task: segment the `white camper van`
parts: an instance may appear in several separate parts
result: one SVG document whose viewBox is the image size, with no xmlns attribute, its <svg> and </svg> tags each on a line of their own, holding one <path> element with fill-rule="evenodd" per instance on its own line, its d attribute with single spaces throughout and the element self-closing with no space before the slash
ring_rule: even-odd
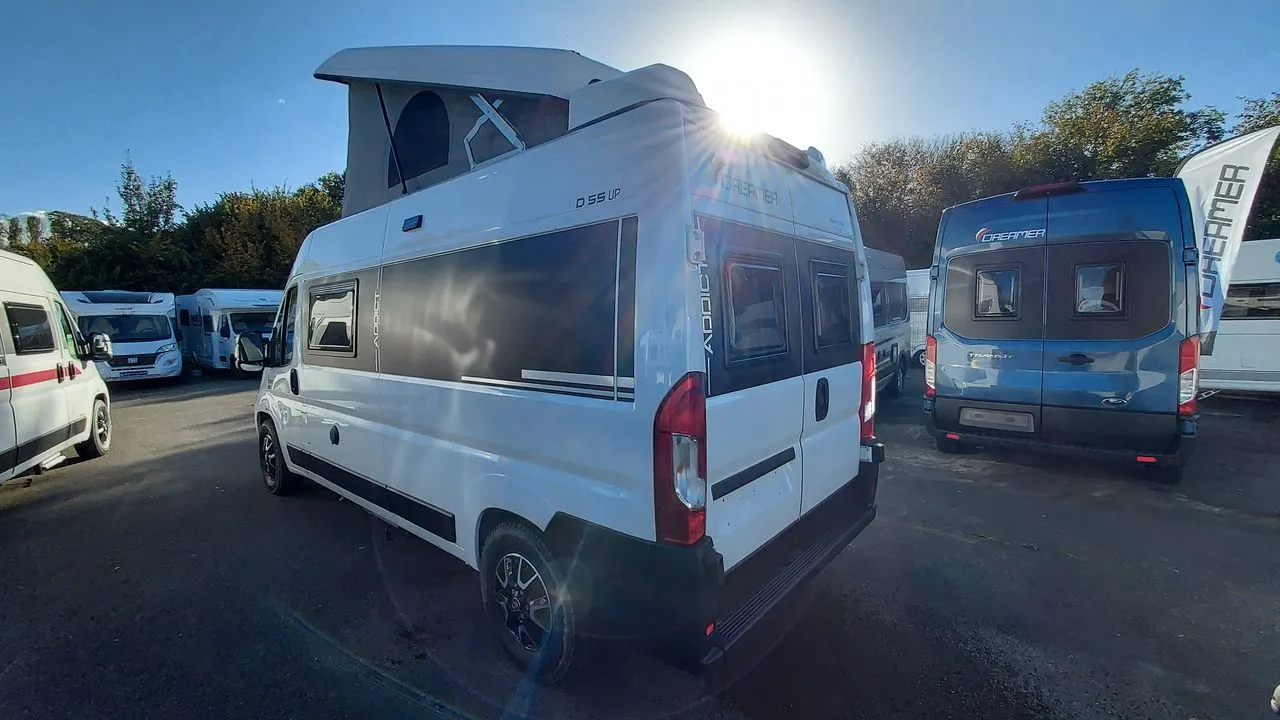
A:
<svg viewBox="0 0 1280 720">
<path fill-rule="evenodd" d="M 234 351 L 235 339 L 241 332 L 252 331 L 267 339 L 283 295 L 280 290 L 213 289 L 201 289 L 192 294 L 176 297 L 178 326 L 181 333 L 183 354 L 196 366 L 213 369 L 237 369 Z"/>
<path fill-rule="evenodd" d="M 1211 341 L 1205 340 L 1200 361 L 1200 388 L 1206 390 L 1224 390 L 1269 393 L 1280 393 L 1280 238 L 1243 242 L 1239 249 L 1219 326 Z"/>
<path fill-rule="evenodd" d="M 63 453 L 73 447 L 81 457 L 99 457 L 110 450 L 111 430 L 109 394 L 94 362 L 111 359 L 110 337 L 98 333 L 85 340 L 43 270 L 28 258 L 0 250 L 0 458 L 0 482 L 33 471 L 48 469 L 65 459 Z"/>
<path fill-rule="evenodd" d="M 176 378 L 182 375 L 182 356 L 176 331 L 175 296 L 171 293 L 158 293 L 101 290 L 97 291 L 64 291 L 60 294 L 86 337 L 97 332 L 113 339 L 113 358 L 97 364 L 99 372 L 106 381 Z"/>
<path fill-rule="evenodd" d="M 876 361 L 878 381 L 878 388 L 893 396 L 901 395 L 905 387 L 905 376 L 911 352 L 910 324 L 908 315 L 907 290 L 907 278 L 904 260 L 901 256 L 869 248 L 866 252 L 869 270 L 877 355 Z"/>
<path fill-rule="evenodd" d="M 655 640 L 695 668 L 716 668 L 744 653 L 743 639 L 787 627 L 794 611 L 781 601 L 841 551 L 874 517 L 878 465 L 885 452 L 874 436 L 874 337 L 864 252 L 848 196 L 815 150 L 803 151 L 764 135 L 744 141 L 724 132 L 687 75 L 662 64 L 624 73 L 568 51 L 513 48 L 404 47 L 345 50 L 321 65 L 316 76 L 348 84 L 351 121 L 344 218 L 310 234 L 299 251 L 267 349 L 256 413 L 264 483 L 275 494 L 307 477 L 478 569 L 484 609 L 507 652 L 544 682 L 561 678 L 575 658 L 575 637 Z M 257 347 L 246 334 L 237 348 L 248 361 Z"/>
<path fill-rule="evenodd" d="M 927 317 L 929 302 L 930 272 L 929 268 L 906 270 L 908 312 L 909 318 L 912 365 L 924 365 L 927 331 Z"/>
</svg>

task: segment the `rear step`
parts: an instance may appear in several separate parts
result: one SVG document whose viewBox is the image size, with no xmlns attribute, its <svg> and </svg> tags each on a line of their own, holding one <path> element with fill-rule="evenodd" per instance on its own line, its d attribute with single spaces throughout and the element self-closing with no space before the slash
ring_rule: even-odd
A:
<svg viewBox="0 0 1280 720">
<path fill-rule="evenodd" d="M 800 586 L 814 577 L 850 543 L 875 517 L 876 507 L 867 503 L 870 496 L 858 478 L 848 484 L 790 527 L 767 546 L 735 568 L 726 579 L 725 587 L 727 604 L 731 611 L 717 619 L 714 630 L 707 640 L 710 646 L 700 662 L 704 670 L 716 674 L 715 668 L 724 664 L 725 656 L 729 651 L 748 660 L 759 651 L 765 651 L 789 629 L 794 618 L 784 611 L 773 618 L 768 617 Z M 756 591 L 733 603 L 735 585 L 739 588 L 757 587 Z M 770 619 L 768 631 L 754 632 L 766 619 Z M 767 578 L 759 576 L 770 571 L 776 573 Z"/>
</svg>

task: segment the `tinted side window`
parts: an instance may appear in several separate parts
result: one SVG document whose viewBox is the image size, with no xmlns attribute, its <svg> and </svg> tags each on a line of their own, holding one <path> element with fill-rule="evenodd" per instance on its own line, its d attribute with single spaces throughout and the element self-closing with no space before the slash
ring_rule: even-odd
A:
<svg viewBox="0 0 1280 720">
<path fill-rule="evenodd" d="M 356 282 L 350 282 L 337 285 L 313 287 L 309 293 L 307 347 L 312 351 L 351 355 L 355 354 Z"/>
<path fill-rule="evenodd" d="M 212 316 L 208 314 L 202 314 L 201 318 L 202 322 L 202 328 L 204 332 L 213 332 L 214 328 Z"/>
<path fill-rule="evenodd" d="M 55 302 L 55 307 L 58 317 L 60 326 L 65 342 L 64 346 L 67 351 L 72 353 L 76 353 L 79 345 L 77 341 L 78 333 L 74 324 L 70 321 L 69 316 L 65 308 L 61 303 Z"/>
<path fill-rule="evenodd" d="M 880 282 L 871 282 L 871 289 L 873 316 L 873 322 L 876 327 L 881 327 L 888 323 L 889 314 L 888 297 L 886 287 L 886 283 Z"/>
<path fill-rule="evenodd" d="M 409 99 L 397 119 L 392 139 L 396 153 L 388 155 L 387 183 L 389 188 L 398 185 L 401 179 L 396 167 L 397 158 L 406 181 L 448 164 L 450 124 L 446 105 L 437 93 L 423 90 Z"/>
<path fill-rule="evenodd" d="M 281 356 L 282 363 L 287 364 L 291 361 L 294 355 L 294 348 L 297 311 L 297 298 L 298 290 L 295 286 L 289 289 L 282 307 L 284 331 L 282 335 Z"/>
<path fill-rule="evenodd" d="M 1049 340 L 1121 340 L 1136 339 L 1165 328 L 1173 321 L 1172 279 L 1174 257 L 1168 243 L 1161 241 L 1126 240 L 1120 241 L 1050 245 L 1046 255 L 1048 285 L 1045 338 Z"/>
<path fill-rule="evenodd" d="M 190 314 L 188 310 L 183 309 L 179 311 L 179 323 L 183 326 L 190 326 L 191 324 Z"/>
<path fill-rule="evenodd" d="M 382 276 L 379 328 L 380 370 L 389 374 L 610 399 L 615 397 L 615 345 L 631 320 L 634 298 L 617 296 L 620 274 L 628 292 L 634 292 L 635 220 L 628 218 L 503 242 L 384 266 Z M 630 357 L 616 360 L 618 399 L 631 399 L 635 378 L 621 375 L 634 364 Z M 623 246 L 631 255 L 620 263 Z M 626 340 L 628 357 L 633 342 Z"/>
<path fill-rule="evenodd" d="M 1280 319 L 1280 283 L 1235 283 L 1230 286 L 1223 313 L 1223 319 Z"/>
<path fill-rule="evenodd" d="M 815 272 L 813 276 L 814 318 L 816 340 L 818 349 L 822 349 L 853 342 L 852 312 L 848 277 L 844 273 L 836 274 L 833 270 L 838 267 L 821 263 L 813 263 Z"/>
<path fill-rule="evenodd" d="M 888 298 L 889 316 L 890 322 L 898 322 L 907 320 L 907 304 L 906 287 L 904 283 L 898 282 L 891 282 L 886 284 Z"/>
<path fill-rule="evenodd" d="M 9 327 L 17 355 L 45 353 L 55 351 L 55 339 L 47 310 L 40 306 L 5 302 L 4 306 L 8 320 Z"/>
</svg>

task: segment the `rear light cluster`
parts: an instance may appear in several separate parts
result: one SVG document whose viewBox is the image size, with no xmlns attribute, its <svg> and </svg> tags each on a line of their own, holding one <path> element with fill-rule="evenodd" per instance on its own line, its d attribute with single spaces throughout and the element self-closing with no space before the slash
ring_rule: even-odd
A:
<svg viewBox="0 0 1280 720">
<path fill-rule="evenodd" d="M 874 418 L 876 407 L 876 355 L 874 342 L 863 345 L 862 364 L 862 373 L 860 413 L 861 424 L 860 439 L 869 441 L 874 435 Z"/>
<path fill-rule="evenodd" d="M 1197 412 L 1198 372 L 1200 353 L 1200 340 L 1198 336 L 1192 336 L 1182 341 L 1179 350 L 1179 372 L 1178 413 L 1179 417 L 1193 417 Z"/>
<path fill-rule="evenodd" d="M 931 398 L 936 396 L 936 377 L 937 355 L 937 346 L 936 339 L 931 335 L 926 337 L 925 361 L 924 368 L 925 390 L 925 397 Z"/>
<path fill-rule="evenodd" d="M 705 387 L 703 373 L 691 372 L 680 379 L 663 400 L 656 413 L 653 453 L 655 525 L 657 539 L 662 542 L 684 545 L 694 544 L 705 535 L 706 527 L 707 476 Z"/>
</svg>

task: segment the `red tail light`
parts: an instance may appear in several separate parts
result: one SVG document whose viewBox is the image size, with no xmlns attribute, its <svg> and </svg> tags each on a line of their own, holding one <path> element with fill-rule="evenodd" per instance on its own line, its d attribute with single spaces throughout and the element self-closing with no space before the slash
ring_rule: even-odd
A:
<svg viewBox="0 0 1280 720">
<path fill-rule="evenodd" d="M 924 367 L 925 389 L 925 397 L 931 398 L 936 396 L 936 377 L 937 355 L 937 346 L 936 339 L 932 336 L 927 336 L 926 341 L 925 362 Z"/>
<path fill-rule="evenodd" d="M 653 453 L 655 525 L 657 539 L 662 542 L 686 545 L 695 543 L 705 535 L 707 487 L 706 433 L 704 377 L 702 373 L 691 372 L 681 378 L 663 400 L 656 414 Z"/>
<path fill-rule="evenodd" d="M 1179 350 L 1179 372 L 1178 413 L 1179 417 L 1192 417 L 1197 413 L 1198 372 L 1200 353 L 1200 340 L 1198 336 L 1192 336 L 1182 341 Z"/>
<path fill-rule="evenodd" d="M 862 440 L 868 440 L 874 436 L 874 420 L 876 400 L 876 356 L 874 343 L 863 344 L 862 361 L 862 385 L 860 411 L 861 425 L 860 436 Z"/>
</svg>

